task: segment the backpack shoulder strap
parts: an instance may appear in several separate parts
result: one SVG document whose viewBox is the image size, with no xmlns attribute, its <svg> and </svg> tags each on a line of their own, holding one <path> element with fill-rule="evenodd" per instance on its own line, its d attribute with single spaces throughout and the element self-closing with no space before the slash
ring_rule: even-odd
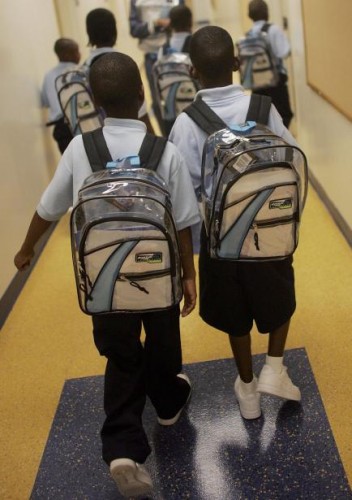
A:
<svg viewBox="0 0 352 500">
<path fill-rule="evenodd" d="M 201 98 L 197 98 L 194 102 L 183 110 L 199 127 L 209 135 L 228 126 L 224 122 Z"/>
<path fill-rule="evenodd" d="M 167 138 L 157 136 L 147 133 L 142 143 L 140 150 L 139 149 L 140 165 L 141 167 L 156 171 L 157 168 L 162 156 L 167 142 Z"/>
<path fill-rule="evenodd" d="M 268 31 L 271 25 L 271 23 L 264 23 L 264 24 L 261 29 L 262 32 L 267 33 L 268 33 Z"/>
<path fill-rule="evenodd" d="M 271 107 L 271 97 L 265 95 L 253 94 L 251 96 L 250 103 L 246 118 L 246 121 L 254 121 L 263 125 L 267 125 L 269 118 L 270 111 Z"/>
<path fill-rule="evenodd" d="M 184 43 L 182 47 L 181 52 L 185 53 L 189 53 L 190 47 L 191 37 L 192 35 L 190 34 L 185 38 Z"/>
<path fill-rule="evenodd" d="M 112 161 L 112 158 L 109 151 L 104 137 L 102 128 L 99 128 L 92 131 L 82 134 L 83 142 L 87 156 L 93 172 L 101 170 L 105 168 L 107 162 Z"/>
</svg>

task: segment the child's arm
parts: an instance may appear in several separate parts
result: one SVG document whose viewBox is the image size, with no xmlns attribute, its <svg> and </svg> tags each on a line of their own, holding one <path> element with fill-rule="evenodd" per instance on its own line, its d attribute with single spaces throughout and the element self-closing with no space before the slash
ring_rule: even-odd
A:
<svg viewBox="0 0 352 500">
<path fill-rule="evenodd" d="M 48 221 L 40 217 L 38 213 L 35 212 L 31 222 L 26 236 L 21 248 L 17 254 L 15 255 L 14 262 L 18 270 L 23 271 L 29 266 L 34 255 L 34 248 L 36 244 L 44 233 L 48 230 L 52 223 L 52 221 Z"/>
<path fill-rule="evenodd" d="M 181 260 L 183 274 L 182 274 L 184 298 L 184 304 L 181 313 L 182 317 L 186 316 L 195 308 L 197 296 L 196 289 L 196 284 L 195 280 L 196 274 L 194 265 L 193 252 L 192 236 L 190 227 L 183 229 L 178 232 L 180 248 Z"/>
</svg>

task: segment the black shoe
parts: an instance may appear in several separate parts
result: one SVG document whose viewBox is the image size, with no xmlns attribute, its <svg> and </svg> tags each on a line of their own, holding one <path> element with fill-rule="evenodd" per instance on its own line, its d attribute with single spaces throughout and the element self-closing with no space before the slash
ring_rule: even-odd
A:
<svg viewBox="0 0 352 500">
<path fill-rule="evenodd" d="M 181 373 L 176 376 L 184 380 L 188 386 L 187 390 L 188 389 L 186 397 L 181 407 L 173 417 L 169 418 L 160 418 L 158 415 L 157 419 L 159 424 L 165 426 L 169 426 L 174 424 L 178 421 L 180 417 L 182 412 L 186 406 L 190 398 L 192 390 L 191 391 L 191 386 L 189 378 L 184 374 Z"/>
</svg>

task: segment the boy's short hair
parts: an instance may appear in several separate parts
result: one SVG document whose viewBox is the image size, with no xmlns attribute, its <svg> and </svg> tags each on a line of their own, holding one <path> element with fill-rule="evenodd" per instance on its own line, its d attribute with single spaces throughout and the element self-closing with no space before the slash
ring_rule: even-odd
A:
<svg viewBox="0 0 352 500">
<path fill-rule="evenodd" d="M 194 68 L 206 77 L 210 79 L 219 77 L 233 71 L 235 49 L 233 41 L 229 33 L 223 28 L 216 26 L 205 26 L 194 33 L 191 38 L 190 47 L 190 57 Z"/>
<path fill-rule="evenodd" d="M 111 110 L 128 111 L 135 106 L 138 101 L 142 84 L 141 76 L 137 64 L 130 56 L 117 52 L 111 52 L 103 55 L 92 64 L 89 75 L 90 84 L 94 97 L 97 101 L 107 112 Z"/>
<path fill-rule="evenodd" d="M 190 8 L 185 5 L 177 5 L 171 9 L 169 14 L 170 22 L 170 26 L 174 31 L 179 32 L 184 31 L 188 31 L 191 29 L 193 20 L 192 17 L 192 12 Z"/>
<path fill-rule="evenodd" d="M 263 0 L 251 0 L 248 6 L 248 14 L 249 18 L 255 22 L 258 21 L 263 20 L 267 21 L 269 16 L 268 7 L 265 1 Z"/>
<path fill-rule="evenodd" d="M 54 45 L 54 51 L 58 57 L 60 61 L 65 59 L 68 55 L 70 55 L 78 50 L 78 44 L 73 39 L 65 38 L 60 38 L 58 39 L 57 39 Z"/>
<path fill-rule="evenodd" d="M 97 8 L 89 12 L 86 17 L 86 28 L 89 39 L 89 43 L 94 46 L 112 46 L 116 43 L 117 35 L 116 19 L 113 13 L 107 9 L 103 8 Z"/>
</svg>

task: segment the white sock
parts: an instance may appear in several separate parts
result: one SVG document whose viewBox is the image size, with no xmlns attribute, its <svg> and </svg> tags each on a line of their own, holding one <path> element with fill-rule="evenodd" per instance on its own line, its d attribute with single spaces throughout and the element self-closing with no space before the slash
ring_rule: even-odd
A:
<svg viewBox="0 0 352 500">
<path fill-rule="evenodd" d="M 266 364 L 267 364 L 272 368 L 275 373 L 279 373 L 282 371 L 283 365 L 283 357 L 275 357 L 267 355 L 266 356 Z"/>
<path fill-rule="evenodd" d="M 247 383 L 246 383 L 240 379 L 241 388 L 244 394 L 250 394 L 256 391 L 257 382 L 256 381 L 253 375 L 253 378 L 251 382 Z"/>
</svg>

